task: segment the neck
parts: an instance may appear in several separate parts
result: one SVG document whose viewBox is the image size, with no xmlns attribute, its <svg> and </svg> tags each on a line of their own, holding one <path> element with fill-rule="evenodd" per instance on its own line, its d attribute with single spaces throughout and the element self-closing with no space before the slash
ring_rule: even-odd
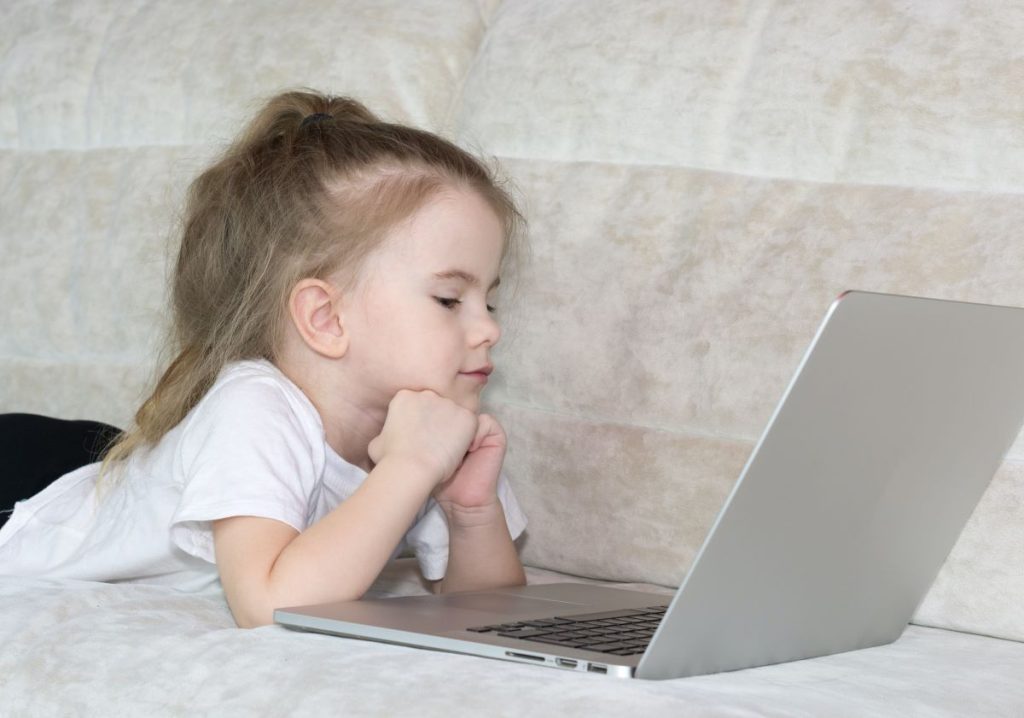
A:
<svg viewBox="0 0 1024 718">
<path fill-rule="evenodd" d="M 287 355 L 275 363 L 282 372 L 303 391 L 317 410 L 324 428 L 325 439 L 328 445 L 347 462 L 368 472 L 373 468 L 367 448 L 370 441 L 381 433 L 387 412 L 387 406 L 380 407 L 378 398 L 366 395 L 365 389 L 350 379 L 335 361 L 316 356 L 296 357 Z"/>
</svg>

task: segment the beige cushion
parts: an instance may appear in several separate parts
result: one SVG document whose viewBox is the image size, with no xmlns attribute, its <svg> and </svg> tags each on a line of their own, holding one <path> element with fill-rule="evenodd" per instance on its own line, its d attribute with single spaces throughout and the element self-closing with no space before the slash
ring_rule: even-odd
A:
<svg viewBox="0 0 1024 718">
<path fill-rule="evenodd" d="M 55 9 L 22 3 L 0 25 L 0 303 L 0 411 L 30 411 L 127 423 L 151 375 L 165 318 L 163 282 L 184 185 L 263 98 L 284 87 L 305 85 L 358 96 L 389 118 L 448 133 L 468 148 L 498 156 L 530 219 L 534 260 L 517 294 L 502 303 L 506 332 L 487 400 L 512 437 L 507 466 L 531 522 L 523 558 L 535 566 L 594 577 L 675 585 L 685 573 L 832 298 L 848 288 L 1024 306 L 1024 260 L 1017 229 L 1024 224 L 1024 108 L 1017 52 L 1024 11 L 1013 3 L 867 5 L 851 0 L 826 4 L 619 3 L 440 0 L 423 3 L 309 0 L 287 6 L 188 2 L 138 5 L 92 0 Z M 1024 639 L 1024 442 L 1018 440 L 915 618 L 919 623 Z"/>
</svg>

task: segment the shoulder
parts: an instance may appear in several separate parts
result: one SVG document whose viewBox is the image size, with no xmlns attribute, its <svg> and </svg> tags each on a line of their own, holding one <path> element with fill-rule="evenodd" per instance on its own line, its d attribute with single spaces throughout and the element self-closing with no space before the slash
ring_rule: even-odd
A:
<svg viewBox="0 0 1024 718">
<path fill-rule="evenodd" d="M 194 410 L 197 415 L 222 414 L 233 415 L 236 419 L 259 418 L 298 422 L 301 428 L 309 429 L 318 435 L 322 434 L 322 423 L 318 413 L 308 397 L 275 366 L 267 360 L 247 360 L 228 364 Z"/>
<path fill-rule="evenodd" d="M 322 466 L 324 448 L 323 427 L 318 412 L 305 394 L 268 360 L 246 360 L 227 365 L 212 386 L 183 423 L 182 445 L 186 455 L 198 453 L 212 444 L 262 451 L 280 447 L 302 448 L 313 453 Z"/>
<path fill-rule="evenodd" d="M 222 400 L 229 397 L 234 401 L 242 400 L 286 404 L 298 410 L 316 413 L 314 407 L 302 391 L 281 372 L 273 363 L 263 359 L 238 361 L 226 365 L 200 403 Z"/>
</svg>

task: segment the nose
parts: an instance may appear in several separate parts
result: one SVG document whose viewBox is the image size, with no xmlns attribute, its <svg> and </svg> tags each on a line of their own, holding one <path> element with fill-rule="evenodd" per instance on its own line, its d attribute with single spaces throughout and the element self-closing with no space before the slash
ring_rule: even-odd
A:
<svg viewBox="0 0 1024 718">
<path fill-rule="evenodd" d="M 470 344 L 475 347 L 481 345 L 493 346 L 499 341 L 501 334 L 500 326 L 494 317 L 490 312 L 485 311 L 479 319 L 475 322 L 470 334 Z"/>
</svg>

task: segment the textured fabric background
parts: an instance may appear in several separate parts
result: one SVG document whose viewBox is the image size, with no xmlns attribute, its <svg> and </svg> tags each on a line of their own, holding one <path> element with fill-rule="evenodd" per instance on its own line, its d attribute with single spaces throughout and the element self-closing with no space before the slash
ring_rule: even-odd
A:
<svg viewBox="0 0 1024 718">
<path fill-rule="evenodd" d="M 1024 258 L 1018 232 L 1024 221 L 1024 50 L 1024 7 L 1014 2 L 736 2 L 480 0 L 163 3 L 66 0 L 15 4 L 5 11 L 0 40 L 0 411 L 31 411 L 126 424 L 157 366 L 164 317 L 164 283 L 184 186 L 265 97 L 285 87 L 305 86 L 357 96 L 386 117 L 438 131 L 500 163 L 529 217 L 534 260 L 502 307 L 506 332 L 487 400 L 512 437 L 507 468 L 531 522 L 523 558 L 533 566 L 599 578 L 676 585 L 685 573 L 831 300 L 848 288 L 1024 306 Z M 915 618 L 915 622 L 1024 641 L 1024 443 L 1018 439 Z"/>
</svg>

